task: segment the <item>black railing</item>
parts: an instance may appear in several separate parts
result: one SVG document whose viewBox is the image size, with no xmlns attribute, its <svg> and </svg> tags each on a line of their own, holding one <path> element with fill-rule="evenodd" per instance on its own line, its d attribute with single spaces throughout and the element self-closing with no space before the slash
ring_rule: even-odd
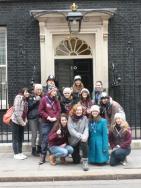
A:
<svg viewBox="0 0 141 188">
<path fill-rule="evenodd" d="M 2 120 L 3 116 L 4 112 L 5 113 L 9 106 L 8 103 L 8 93 L 7 84 L 1 82 L 0 85 L 0 143 L 7 143 L 12 142 L 12 131 L 11 126 L 5 125 Z M 29 131 L 29 126 L 27 125 L 26 129 L 25 127 L 24 138 L 24 142 L 29 142 L 31 137 L 30 130 Z"/>
<path fill-rule="evenodd" d="M 12 141 L 12 130 L 10 126 L 5 125 L 2 121 L 3 114 L 5 113 L 7 108 L 8 108 L 8 94 L 7 85 L 2 83 L 0 83 L 0 143 L 8 143 Z M 133 139 L 140 139 L 141 137 L 141 125 L 140 127 L 141 123 L 141 119 L 139 120 L 138 118 L 138 121 L 134 121 L 137 123 L 135 124 L 131 124 L 132 134 Z M 25 129 L 24 136 L 24 142 L 29 142 L 31 138 L 31 135 L 30 130 L 28 124 Z M 134 112 L 134 118 L 136 118 L 136 114 Z"/>
</svg>

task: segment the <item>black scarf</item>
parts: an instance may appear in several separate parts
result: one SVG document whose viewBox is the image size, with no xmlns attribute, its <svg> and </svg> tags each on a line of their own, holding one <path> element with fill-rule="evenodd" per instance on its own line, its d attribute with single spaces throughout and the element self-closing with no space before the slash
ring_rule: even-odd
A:
<svg viewBox="0 0 141 188">
<path fill-rule="evenodd" d="M 79 120 L 83 118 L 83 115 L 80 116 L 74 115 L 73 114 L 72 119 L 74 122 L 78 122 Z"/>
</svg>

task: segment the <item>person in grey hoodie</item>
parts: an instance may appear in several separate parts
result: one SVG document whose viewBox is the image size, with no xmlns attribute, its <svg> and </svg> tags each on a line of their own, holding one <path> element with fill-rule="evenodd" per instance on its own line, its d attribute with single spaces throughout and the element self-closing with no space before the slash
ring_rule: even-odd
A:
<svg viewBox="0 0 141 188">
<path fill-rule="evenodd" d="M 88 137 L 88 121 L 87 117 L 83 115 L 83 108 L 81 104 L 78 104 L 74 105 L 71 111 L 68 119 L 68 130 L 70 135 L 68 138 L 69 144 L 73 147 L 74 151 L 72 155 L 73 161 L 76 164 L 80 163 L 81 159 L 80 152 L 80 147 L 82 150 L 82 164 L 83 170 L 87 171 L 88 169 L 88 147 L 87 143 Z"/>
</svg>

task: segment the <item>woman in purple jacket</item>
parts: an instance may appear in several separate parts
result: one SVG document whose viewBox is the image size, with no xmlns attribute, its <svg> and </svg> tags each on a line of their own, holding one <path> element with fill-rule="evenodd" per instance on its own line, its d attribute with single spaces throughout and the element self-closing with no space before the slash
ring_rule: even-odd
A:
<svg viewBox="0 0 141 188">
<path fill-rule="evenodd" d="M 119 164 L 126 165 L 125 160 L 126 160 L 126 156 L 130 154 L 131 150 L 131 132 L 130 128 L 128 124 L 125 120 L 125 116 L 121 113 L 116 113 L 114 117 L 114 124 L 110 126 L 109 135 L 109 142 L 112 150 L 110 158 L 110 165 L 113 166 L 114 166 Z"/>
<path fill-rule="evenodd" d="M 65 163 L 65 157 L 73 153 L 73 147 L 69 145 L 68 144 L 68 138 L 69 134 L 68 130 L 67 125 L 68 118 L 67 115 L 62 113 L 60 117 L 49 134 L 48 139 L 49 147 L 49 151 L 50 149 L 51 154 L 49 158 L 50 160 L 50 164 L 52 165 L 56 165 L 56 158 L 59 157 L 62 163 Z"/>
<path fill-rule="evenodd" d="M 50 87 L 49 86 L 47 94 L 42 98 L 39 107 L 39 114 L 42 120 L 41 127 L 41 136 L 42 140 L 41 147 L 41 158 L 39 164 L 41 164 L 45 163 L 45 160 L 48 148 L 48 135 L 57 119 L 59 117 L 61 110 L 60 104 L 58 100 L 56 99 L 57 93 L 57 88 L 54 86 Z"/>
</svg>

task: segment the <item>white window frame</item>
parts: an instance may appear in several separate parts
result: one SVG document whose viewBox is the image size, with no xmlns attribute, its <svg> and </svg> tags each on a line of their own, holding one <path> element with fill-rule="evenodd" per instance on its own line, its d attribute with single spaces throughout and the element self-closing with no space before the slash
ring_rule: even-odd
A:
<svg viewBox="0 0 141 188">
<path fill-rule="evenodd" d="M 8 107 L 8 88 L 6 88 L 7 86 L 7 76 L 8 78 L 7 74 L 7 27 L 2 27 L 4 26 L 1 27 L 0 25 L 0 33 L 4 31 L 5 33 L 5 47 L 4 45 L 5 49 L 5 64 L 1 64 L 3 65 L 0 64 L 0 69 L 1 67 L 5 67 L 6 69 L 5 82 L 4 82 L 0 80 L 0 88 L 2 83 L 2 85 L 5 85 L 5 87 L 7 90 L 7 94 L 5 95 L 5 99 L 2 99 L 1 101 L 1 95 L 0 98 L 0 110 L 3 109 L 7 109 Z"/>
</svg>

